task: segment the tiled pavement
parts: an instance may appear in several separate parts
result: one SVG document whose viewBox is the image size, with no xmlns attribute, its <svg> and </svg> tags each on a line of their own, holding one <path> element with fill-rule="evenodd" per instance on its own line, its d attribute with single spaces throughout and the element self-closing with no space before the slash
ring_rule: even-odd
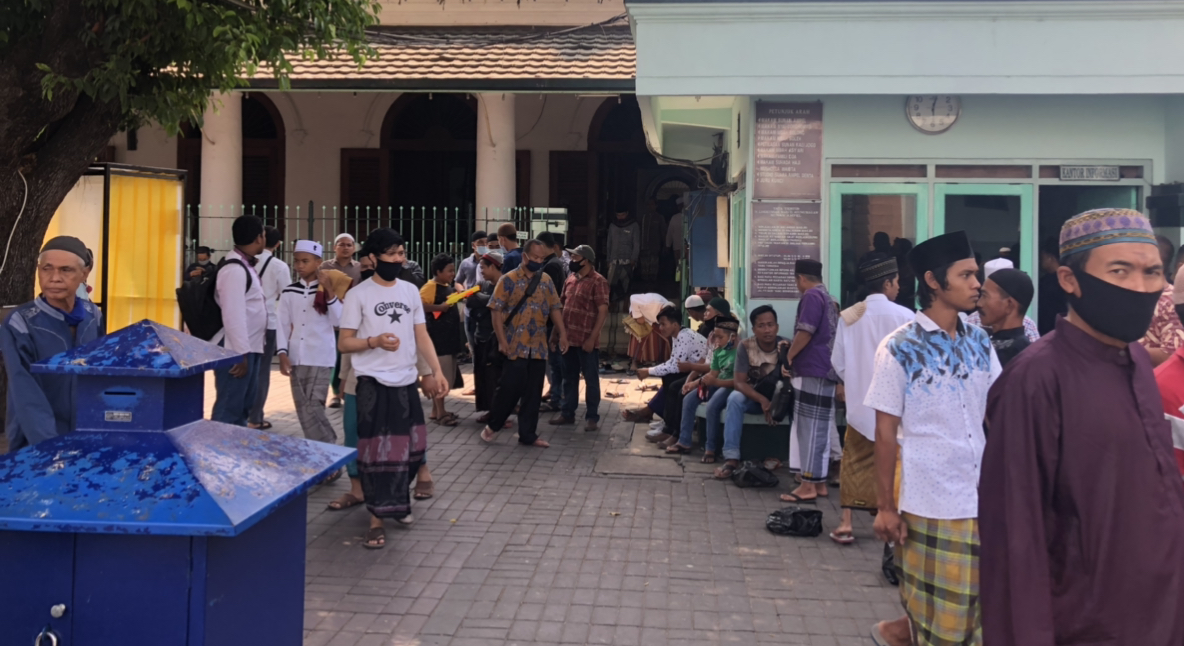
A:
<svg viewBox="0 0 1184 646">
<path fill-rule="evenodd" d="M 856 515 L 856 545 L 838 547 L 825 535 L 838 524 L 837 490 L 819 507 L 825 511 L 824 535 L 810 540 L 772 535 L 763 527 L 767 513 L 783 506 L 776 498 L 793 480 L 781 469 L 782 486 L 771 490 L 741 489 L 712 479 L 696 455 L 682 461 L 657 456 L 658 451 L 639 439 L 647 427 L 623 422 L 620 411 L 649 395 L 636 390 L 636 379 L 614 385 L 615 375 L 602 377 L 602 390 L 622 392 L 625 398 L 603 400 L 601 431 L 586 434 L 581 428 L 541 426 L 551 449 L 521 448 L 505 430 L 492 446 L 480 442 L 471 399 L 451 394 L 448 408 L 463 418 L 459 427 L 430 426 L 429 462 L 436 485 L 435 499 L 416 503 L 412 528 L 389 528 L 386 549 L 373 552 L 360 547 L 368 518 L 363 506 L 339 513 L 325 510 L 327 502 L 348 489 L 345 479 L 311 493 L 308 511 L 305 646 L 564 644 L 758 644 L 869 645 L 868 629 L 875 620 L 900 616 L 898 597 L 878 573 L 881 548 L 872 537 L 870 516 Z M 274 371 L 267 415 L 278 432 L 300 435 L 286 378 Z M 331 412 L 340 430 L 340 411 Z"/>
</svg>

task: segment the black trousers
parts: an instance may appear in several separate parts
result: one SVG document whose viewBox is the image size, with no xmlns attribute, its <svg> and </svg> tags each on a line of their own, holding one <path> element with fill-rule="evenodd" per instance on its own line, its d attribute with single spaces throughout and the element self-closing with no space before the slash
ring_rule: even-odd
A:
<svg viewBox="0 0 1184 646">
<path fill-rule="evenodd" d="M 502 372 L 495 394 L 488 425 L 492 431 L 499 431 L 513 412 L 515 405 L 519 405 L 518 421 L 519 443 L 531 445 L 538 439 L 537 428 L 544 383 L 548 364 L 544 359 L 506 359 L 502 366 Z"/>
<path fill-rule="evenodd" d="M 663 377 L 663 408 L 661 415 L 668 433 L 677 435 L 681 426 L 682 406 L 683 398 L 682 389 L 691 373 L 680 373 Z"/>
</svg>

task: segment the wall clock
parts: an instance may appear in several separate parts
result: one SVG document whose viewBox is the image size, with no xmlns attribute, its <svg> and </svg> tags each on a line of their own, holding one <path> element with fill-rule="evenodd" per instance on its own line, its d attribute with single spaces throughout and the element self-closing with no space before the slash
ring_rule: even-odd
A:
<svg viewBox="0 0 1184 646">
<path fill-rule="evenodd" d="M 950 129 L 959 117 L 961 109 L 961 101 L 959 96 L 949 95 L 911 95 L 906 98 L 906 116 L 912 126 L 923 133 L 930 134 L 940 134 Z"/>
</svg>

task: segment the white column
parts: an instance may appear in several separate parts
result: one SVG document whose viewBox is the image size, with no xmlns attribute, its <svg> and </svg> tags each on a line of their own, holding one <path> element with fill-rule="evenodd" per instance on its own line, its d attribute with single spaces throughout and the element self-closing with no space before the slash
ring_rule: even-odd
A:
<svg viewBox="0 0 1184 646">
<path fill-rule="evenodd" d="M 478 122 L 476 148 L 476 218 L 478 229 L 494 230 L 502 223 L 508 221 L 506 209 L 516 206 L 515 155 L 516 151 L 515 108 L 515 94 L 486 93 L 478 95 Z"/>
<path fill-rule="evenodd" d="M 232 248 L 231 226 L 233 218 L 241 214 L 242 200 L 242 95 L 238 92 L 213 95 L 205 112 L 202 133 L 201 198 L 200 243 L 218 250 L 217 258 Z"/>
</svg>

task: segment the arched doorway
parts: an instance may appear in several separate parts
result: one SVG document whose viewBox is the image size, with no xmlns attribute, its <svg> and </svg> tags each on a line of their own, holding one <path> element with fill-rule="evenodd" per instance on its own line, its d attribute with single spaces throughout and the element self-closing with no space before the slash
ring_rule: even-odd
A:
<svg viewBox="0 0 1184 646">
<path fill-rule="evenodd" d="M 455 209 L 467 216 L 475 205 L 477 108 L 475 100 L 464 94 L 405 94 L 395 101 L 385 116 L 381 133 L 381 146 L 389 160 L 387 206 L 400 207 Z"/>
<path fill-rule="evenodd" d="M 254 212 L 264 218 L 267 223 L 283 229 L 284 222 L 276 216 L 277 211 L 281 212 L 285 204 L 285 129 L 282 117 L 271 100 L 262 93 L 244 94 L 242 101 L 242 205 L 205 205 L 237 210 L 240 206 L 248 213 Z M 187 171 L 185 202 L 191 210 L 191 216 L 196 217 L 197 206 L 202 204 L 201 185 L 202 133 L 194 124 L 186 123 L 181 126 L 177 141 L 177 167 Z"/>
</svg>

